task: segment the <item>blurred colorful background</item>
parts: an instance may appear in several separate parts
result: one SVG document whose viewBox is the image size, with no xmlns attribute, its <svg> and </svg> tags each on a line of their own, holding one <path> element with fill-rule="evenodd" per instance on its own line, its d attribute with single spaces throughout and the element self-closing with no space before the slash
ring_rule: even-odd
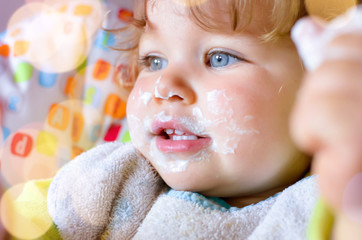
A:
<svg viewBox="0 0 362 240">
<path fill-rule="evenodd" d="M 0 0 L 0 221 L 0 239 L 5 239 L 5 230 L 18 239 L 35 239 L 46 231 L 49 227 L 35 231 L 23 216 L 18 214 L 15 199 L 21 199 L 20 195 L 24 188 L 24 183 L 31 180 L 51 178 L 65 164 L 81 153 L 99 144 L 112 141 L 129 142 L 130 138 L 125 117 L 126 101 L 119 86 L 120 81 L 128 82 L 128 65 L 127 56 L 111 48 L 125 36 L 101 29 L 115 29 L 125 27 L 132 16 L 132 0 Z M 326 19 L 330 19 L 357 4 L 357 0 L 306 0 L 306 6 L 309 13 Z M 45 193 L 34 193 L 34 198 L 44 199 Z"/>
<path fill-rule="evenodd" d="M 1 0 L 0 11 L 0 169 L 0 191 L 3 196 L 0 203 L 1 229 L 5 227 L 12 236 L 24 239 L 36 238 L 36 234 L 25 231 L 24 226 L 19 229 L 18 224 L 11 222 L 14 217 L 9 209 L 14 208 L 12 201 L 18 197 L 25 182 L 36 179 L 52 178 L 62 166 L 76 156 L 96 145 L 106 142 L 115 141 L 128 142 L 130 139 L 125 115 L 126 103 L 120 92 L 119 81 L 127 81 L 128 60 L 122 53 L 111 48 L 121 36 L 101 29 L 117 29 L 127 25 L 132 15 L 132 0 L 47 0 L 27 1 L 13 0 L 9 1 Z"/>
</svg>

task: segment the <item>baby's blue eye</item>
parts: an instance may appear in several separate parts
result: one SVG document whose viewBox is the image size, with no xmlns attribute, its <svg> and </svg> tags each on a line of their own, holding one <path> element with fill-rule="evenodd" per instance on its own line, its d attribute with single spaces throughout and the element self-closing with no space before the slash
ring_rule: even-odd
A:
<svg viewBox="0 0 362 240">
<path fill-rule="evenodd" d="M 213 53 L 209 54 L 209 65 L 214 68 L 221 68 L 235 63 L 239 61 L 239 59 L 238 58 L 231 55 L 231 54 L 220 52 L 215 52 L 217 53 Z"/>
<path fill-rule="evenodd" d="M 148 62 L 149 66 L 148 66 L 150 70 L 151 71 L 158 71 L 163 69 L 168 65 L 168 61 L 167 60 L 160 57 L 149 57 L 149 64 Z"/>
</svg>

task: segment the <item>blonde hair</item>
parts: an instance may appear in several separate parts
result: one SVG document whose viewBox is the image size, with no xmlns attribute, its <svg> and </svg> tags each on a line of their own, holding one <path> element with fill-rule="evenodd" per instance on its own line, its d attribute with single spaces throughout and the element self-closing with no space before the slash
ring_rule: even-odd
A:
<svg viewBox="0 0 362 240">
<path fill-rule="evenodd" d="M 253 20 L 253 16 L 255 3 L 263 4 L 267 6 L 267 12 L 263 12 L 270 17 L 271 28 L 266 29 L 265 33 L 260 36 L 262 40 L 269 41 L 283 35 L 289 34 L 292 27 L 298 19 L 306 15 L 306 12 L 303 0 L 223 0 L 223 9 L 218 8 L 217 11 L 221 11 L 229 17 L 226 22 L 221 22 L 213 17 L 213 5 L 216 6 L 219 2 L 216 0 L 208 0 L 211 7 L 206 8 L 201 4 L 193 4 L 193 7 L 190 7 L 190 11 L 197 24 L 205 30 L 213 31 L 223 29 L 230 30 L 235 33 L 240 33 L 244 31 Z M 192 6 L 192 4 L 195 0 L 188 0 Z"/>
<path fill-rule="evenodd" d="M 288 35 L 295 22 L 300 18 L 307 15 L 304 4 L 304 0 L 205 0 L 177 0 L 184 1 L 184 4 L 189 7 L 191 17 L 200 27 L 207 31 L 228 31 L 231 33 L 242 33 L 253 21 L 254 8 L 255 2 L 268 6 L 266 14 L 270 16 L 270 25 L 260 37 L 264 41 L 271 41 L 277 39 L 278 37 Z M 119 41 L 120 45 L 119 50 L 128 52 L 132 64 L 129 70 L 131 71 L 129 75 L 131 79 L 126 80 L 129 83 L 134 82 L 138 74 L 137 63 L 134 57 L 138 55 L 138 43 L 141 35 L 147 24 L 148 18 L 147 14 L 148 4 L 156 4 L 158 0 L 134 0 L 135 8 L 134 17 L 130 25 L 124 28 L 117 30 L 122 32 L 122 36 L 123 41 Z M 216 11 L 226 16 L 225 22 L 215 18 Z M 125 31 L 129 33 L 129 38 L 124 38 Z M 219 7 L 222 3 L 222 8 Z"/>
</svg>

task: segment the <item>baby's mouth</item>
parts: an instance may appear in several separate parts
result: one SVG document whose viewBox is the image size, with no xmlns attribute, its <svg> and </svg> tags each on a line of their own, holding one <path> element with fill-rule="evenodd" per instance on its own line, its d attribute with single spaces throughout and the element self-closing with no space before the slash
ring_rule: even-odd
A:
<svg viewBox="0 0 362 240">
<path fill-rule="evenodd" d="M 185 153 L 189 152 L 190 153 L 194 153 L 203 149 L 207 147 L 211 141 L 211 138 L 206 136 L 201 136 L 190 131 L 182 125 L 172 121 L 168 122 L 155 122 L 153 125 L 153 133 L 156 137 L 156 146 L 159 151 L 167 153 L 172 153 L 181 152 Z"/>
<path fill-rule="evenodd" d="M 166 139 L 169 139 L 173 141 L 190 140 L 196 140 L 203 137 L 199 137 L 195 135 L 186 134 L 185 132 L 179 130 L 173 129 L 164 129 L 162 133 L 162 135 L 166 137 Z"/>
</svg>

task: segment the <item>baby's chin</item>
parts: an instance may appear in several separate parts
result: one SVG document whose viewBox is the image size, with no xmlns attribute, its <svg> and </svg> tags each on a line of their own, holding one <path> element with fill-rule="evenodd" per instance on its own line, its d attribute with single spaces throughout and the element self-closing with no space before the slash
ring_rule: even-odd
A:
<svg viewBox="0 0 362 240">
<path fill-rule="evenodd" d="M 195 175 L 189 168 L 186 170 L 177 172 L 173 171 L 170 171 L 162 167 L 156 166 L 156 169 L 160 176 L 165 182 L 168 186 L 176 190 L 183 191 L 188 191 L 199 192 L 207 189 L 211 186 L 206 185 L 211 182 L 206 180 L 208 179 L 207 178 L 202 176 L 202 174 Z"/>
<path fill-rule="evenodd" d="M 195 174 L 193 171 L 187 170 L 183 172 L 172 172 L 166 171 L 162 170 L 157 170 L 161 177 L 165 182 L 168 186 L 175 190 L 181 191 L 185 191 L 196 192 L 201 194 L 205 196 L 216 197 L 232 196 L 234 193 L 224 191 L 228 186 L 228 184 L 224 184 L 215 177 L 210 177 L 207 173 L 201 174 Z"/>
<path fill-rule="evenodd" d="M 262 182 L 258 180 L 252 181 L 252 179 L 246 180 L 239 180 L 233 183 L 230 179 L 219 177 L 218 178 L 216 173 L 212 173 L 196 174 L 191 171 L 186 171 L 181 173 L 169 172 L 160 170 L 159 173 L 161 177 L 170 188 L 180 191 L 185 191 L 196 192 L 208 197 L 233 198 L 245 198 L 243 197 L 251 198 L 254 196 L 261 199 L 270 197 L 283 189 L 285 185 L 282 184 L 283 188 L 279 188 L 277 184 L 273 185 L 268 182 Z"/>
</svg>

